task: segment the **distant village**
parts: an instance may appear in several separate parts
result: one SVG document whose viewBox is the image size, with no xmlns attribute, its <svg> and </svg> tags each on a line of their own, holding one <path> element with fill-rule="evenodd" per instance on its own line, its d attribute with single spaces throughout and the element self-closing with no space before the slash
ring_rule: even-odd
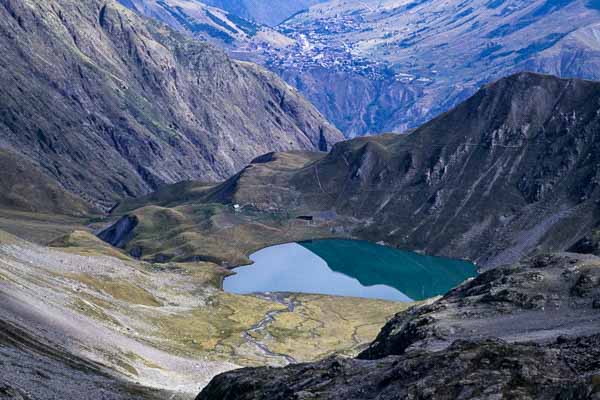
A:
<svg viewBox="0 0 600 400">
<path fill-rule="evenodd" d="M 361 23 L 350 16 L 342 16 L 338 19 L 330 20 L 326 23 L 318 22 L 310 27 L 303 26 L 302 30 L 290 26 L 282 25 L 279 29 L 281 33 L 294 40 L 295 44 L 283 50 L 279 48 L 273 48 L 267 43 L 253 43 L 252 51 L 256 54 L 260 54 L 264 59 L 264 63 L 271 69 L 276 70 L 290 69 L 300 71 L 315 68 L 321 68 L 358 74 L 374 81 L 395 79 L 403 83 L 418 83 L 425 84 L 433 81 L 429 78 L 420 77 L 414 74 L 394 71 L 388 63 L 369 60 L 356 55 L 351 45 L 331 43 L 331 34 L 361 32 Z"/>
</svg>

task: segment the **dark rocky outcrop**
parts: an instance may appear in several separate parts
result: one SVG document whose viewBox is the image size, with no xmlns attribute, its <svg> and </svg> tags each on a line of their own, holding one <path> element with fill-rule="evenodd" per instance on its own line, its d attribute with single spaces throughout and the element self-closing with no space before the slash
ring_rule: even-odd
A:
<svg viewBox="0 0 600 400">
<path fill-rule="evenodd" d="M 358 357 L 364 359 L 376 359 L 391 355 L 398 355 L 417 350 L 437 350 L 445 348 L 455 341 L 463 339 L 474 340 L 491 337 L 520 342 L 535 341 L 542 342 L 554 340 L 563 335 L 583 336 L 595 333 L 600 326 L 600 316 L 595 309 L 594 302 L 600 295 L 600 261 L 597 257 L 564 253 L 551 255 L 540 255 L 511 266 L 499 267 L 463 284 L 434 303 L 413 309 L 406 313 L 399 314 L 384 327 L 376 340 Z"/>
<path fill-rule="evenodd" d="M 22 2 L 18 0 L 7 0 L 0 3 L 0 139 L 0 148 L 9 150 L 37 165 L 45 174 L 56 179 L 63 187 L 86 200 L 107 208 L 119 198 L 137 196 L 153 191 L 163 184 L 193 179 L 212 181 L 226 178 L 236 172 L 257 155 L 274 150 L 319 149 L 322 133 L 329 144 L 341 139 L 341 134 L 325 121 L 315 108 L 274 75 L 253 64 L 232 61 L 221 51 L 177 33 L 163 25 L 143 19 L 112 0 Z"/>
<path fill-rule="evenodd" d="M 124 245 L 131 237 L 133 231 L 138 224 L 138 219 L 134 216 L 125 216 L 120 218 L 117 222 L 106 229 L 100 232 L 98 235 L 99 238 L 115 247 L 120 247 Z"/>
<path fill-rule="evenodd" d="M 292 365 L 282 369 L 272 368 L 243 369 L 220 375 L 198 396 L 197 400 L 236 400 L 362 399 L 486 399 L 507 398 L 530 399 L 600 399 L 600 334 L 600 315 L 593 305 L 593 299 L 600 290 L 600 258 L 570 254 L 556 254 L 537 257 L 511 267 L 498 268 L 464 284 L 439 300 L 400 314 L 386 325 L 375 342 L 356 359 L 333 358 L 316 363 Z"/>
<path fill-rule="evenodd" d="M 5 400 L 9 399 L 14 400 L 30 400 L 31 398 L 25 393 L 19 389 L 12 387 L 10 384 L 0 381 L 0 399 Z"/>
</svg>

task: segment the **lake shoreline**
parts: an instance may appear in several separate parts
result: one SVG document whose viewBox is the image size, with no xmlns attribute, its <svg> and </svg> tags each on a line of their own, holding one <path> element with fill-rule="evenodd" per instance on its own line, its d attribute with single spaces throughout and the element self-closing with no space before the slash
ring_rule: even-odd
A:
<svg viewBox="0 0 600 400">
<path fill-rule="evenodd" d="M 462 260 L 456 260 L 404 251 L 380 244 L 362 240 L 342 239 L 314 239 L 269 246 L 251 254 L 252 264 L 236 267 L 234 274 L 223 279 L 222 291 L 239 294 L 274 293 L 275 292 L 341 296 L 407 302 L 418 301 L 437 296 L 445 293 L 466 279 L 477 275 L 476 265 Z"/>
</svg>

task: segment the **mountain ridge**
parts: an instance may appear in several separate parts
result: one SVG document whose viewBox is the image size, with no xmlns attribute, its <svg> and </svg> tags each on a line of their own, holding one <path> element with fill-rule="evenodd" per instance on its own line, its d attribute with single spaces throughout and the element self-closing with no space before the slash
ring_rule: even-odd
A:
<svg viewBox="0 0 600 400">
<path fill-rule="evenodd" d="M 321 148 L 342 138 L 339 132 L 324 120 L 320 114 L 294 90 L 270 73 L 255 65 L 233 61 L 214 47 L 187 38 L 158 23 L 144 20 L 114 2 L 91 1 L 86 3 L 49 1 L 42 4 L 8 0 L 1 5 L 3 39 L 0 45 L 5 56 L 0 64 L 2 118 L 0 147 L 9 149 L 39 166 L 69 191 L 102 208 L 109 208 L 120 197 L 143 195 L 165 184 L 189 179 L 218 180 L 229 176 L 258 154 L 274 149 Z"/>
<path fill-rule="evenodd" d="M 531 253 L 565 250 L 592 231 L 598 218 L 595 203 L 600 193 L 597 183 L 596 150 L 600 144 L 598 115 L 600 83 L 528 73 L 520 73 L 487 85 L 465 102 L 407 135 L 389 134 L 337 142 L 328 154 L 277 153 L 260 157 L 236 175 L 219 185 L 179 192 L 180 200 L 164 195 L 117 209 L 117 215 L 135 215 L 142 222 L 133 230 L 124 248 L 141 250 L 142 257 L 189 258 L 211 256 L 230 265 L 245 264 L 243 254 L 271 244 L 314 237 L 346 237 L 363 239 L 430 254 L 472 260 L 484 269 L 514 262 Z M 147 241 L 155 217 L 175 211 L 184 216 L 193 208 L 220 204 L 208 226 L 206 222 L 174 222 L 173 229 L 164 231 L 165 242 L 179 243 L 177 249 L 160 248 Z M 221 219 L 230 221 L 231 236 L 242 235 L 226 252 L 204 242 L 219 237 L 225 227 L 213 232 Z M 295 218 L 303 215 L 314 216 L 310 225 L 297 225 Z M 228 208 L 233 204 L 248 205 L 248 212 L 237 214 Z M 181 228 L 198 236 L 186 242 Z M 165 238 L 171 233 L 180 235 L 178 240 Z M 276 238 L 272 236 L 276 230 L 283 231 Z"/>
</svg>

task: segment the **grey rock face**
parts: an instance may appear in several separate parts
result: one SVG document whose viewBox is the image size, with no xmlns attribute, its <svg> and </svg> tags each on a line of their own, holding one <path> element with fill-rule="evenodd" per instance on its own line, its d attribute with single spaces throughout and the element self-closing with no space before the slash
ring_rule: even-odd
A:
<svg viewBox="0 0 600 400">
<path fill-rule="evenodd" d="M 439 300 L 398 315 L 386 325 L 373 345 L 357 359 L 331 359 L 316 363 L 294 365 L 281 369 L 271 368 L 243 369 L 220 375 L 198 396 L 198 400 L 229 399 L 380 399 L 489 399 L 508 398 L 531 399 L 597 399 L 600 394 L 599 334 L 600 316 L 592 307 L 591 296 L 600 289 L 600 258 L 562 254 L 540 256 L 514 266 L 496 269 L 464 284 Z M 587 297 L 581 297 L 579 291 L 582 286 Z"/>
<path fill-rule="evenodd" d="M 336 400 L 455 399 L 496 399 L 507 398 L 530 399 L 598 399 L 597 378 L 598 366 L 593 357 L 598 357 L 597 347 L 600 342 L 600 336 L 565 341 L 547 346 L 531 345 L 517 345 L 491 340 L 475 342 L 461 341 L 455 343 L 445 351 L 434 353 L 420 353 L 405 357 L 393 356 L 374 361 L 339 359 L 329 359 L 318 363 L 293 365 L 280 370 L 274 369 L 244 369 L 217 376 L 206 389 L 201 392 L 196 400 L 289 400 L 312 399 Z"/>
<path fill-rule="evenodd" d="M 29 400 L 32 399 L 20 390 L 11 386 L 7 383 L 0 382 L 0 399 L 5 400 L 11 399 L 12 400 Z"/>
<path fill-rule="evenodd" d="M 0 46 L 3 56 L 0 62 L 0 147 L 9 149 L 30 160 L 72 192 L 94 203 L 107 207 L 119 197 L 142 195 L 164 184 L 190 179 L 217 180 L 230 176 L 257 155 L 274 150 L 299 149 L 318 149 L 322 133 L 329 145 L 341 138 L 341 134 L 324 120 L 313 107 L 273 74 L 251 64 L 232 61 L 222 52 L 208 45 L 191 40 L 161 25 L 144 20 L 112 1 L 62 1 L 28 2 L 8 0 L 0 4 Z"/>
<path fill-rule="evenodd" d="M 98 234 L 98 237 L 108 243 L 114 246 L 119 247 L 123 246 L 127 242 L 138 223 L 137 217 L 131 216 L 126 216 L 121 218 L 114 224 L 109 227 Z"/>
</svg>

